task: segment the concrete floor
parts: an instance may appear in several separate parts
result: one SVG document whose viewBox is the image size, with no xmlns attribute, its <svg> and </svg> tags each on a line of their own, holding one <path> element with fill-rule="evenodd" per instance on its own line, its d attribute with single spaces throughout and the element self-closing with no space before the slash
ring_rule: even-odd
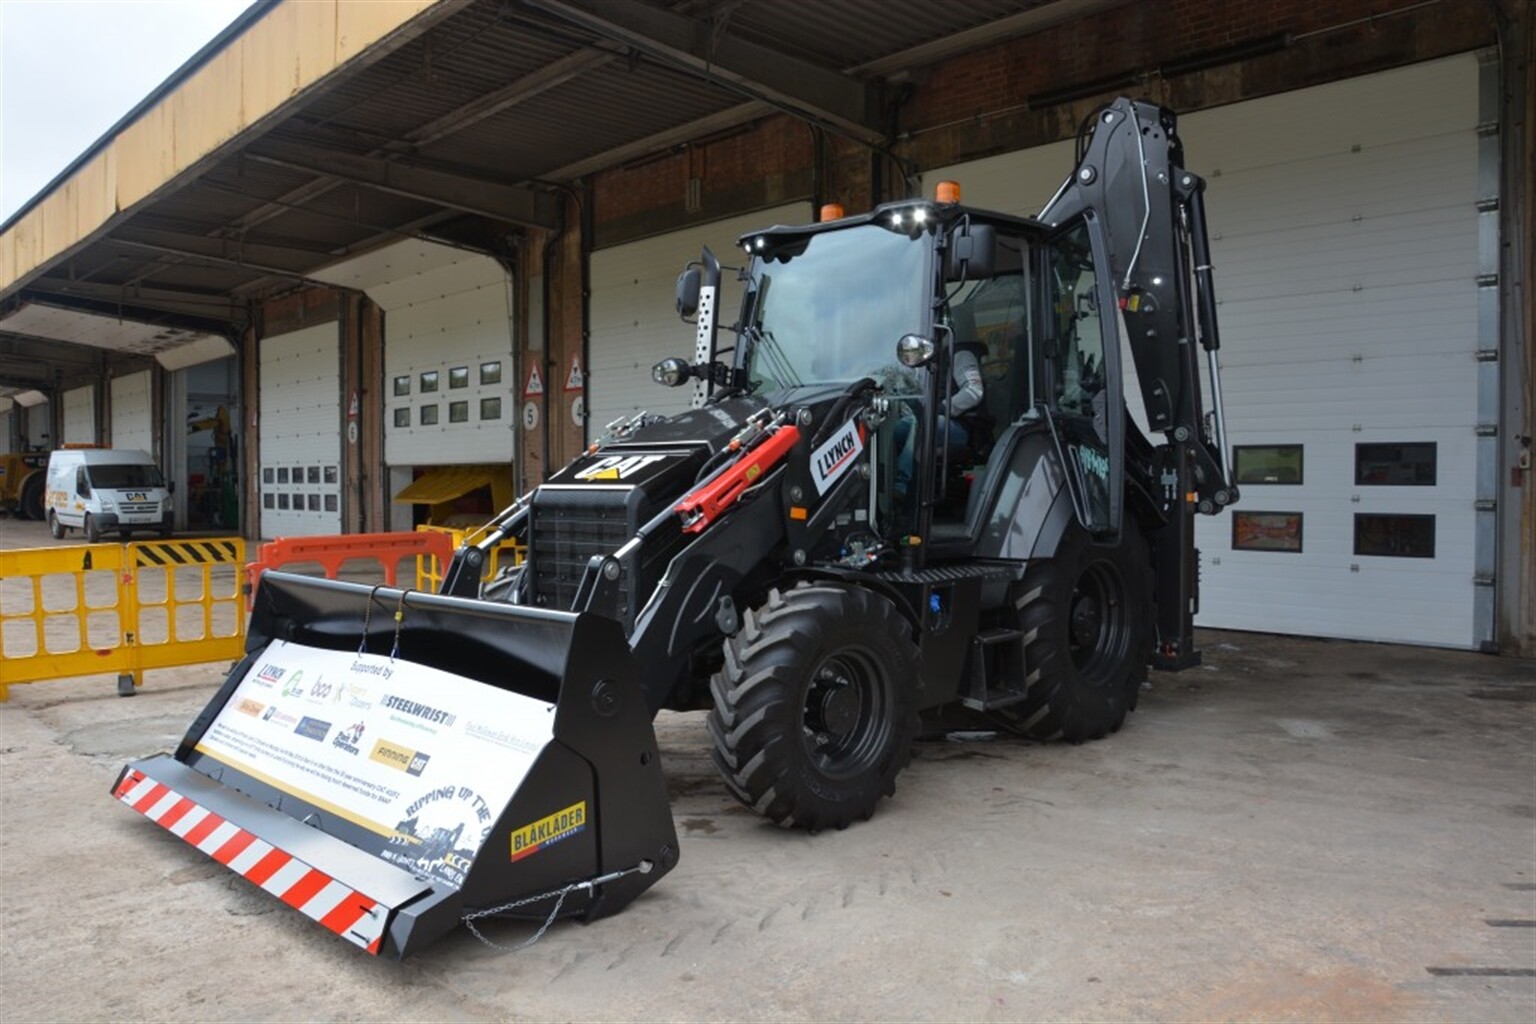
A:
<svg viewBox="0 0 1536 1024">
<path fill-rule="evenodd" d="M 1178 675 L 1159 675 L 1120 735 L 1078 747 L 995 740 L 925 742 L 874 820 L 815 838 L 766 826 L 728 798 L 708 762 L 702 715 L 663 714 L 657 726 L 681 841 L 680 867 L 620 915 L 588 926 L 558 924 L 533 948 L 514 954 L 487 949 L 462 930 L 403 964 L 368 958 L 110 799 L 106 789 L 124 760 L 171 746 L 214 689 L 219 666 L 152 673 L 137 698 L 117 699 L 111 676 L 17 686 L 0 710 L 0 1016 L 4 1019 L 637 1019 L 1536 1020 L 1536 664 L 1439 650 L 1203 632 L 1206 665 Z M 490 937 L 514 944 L 532 932 L 525 924 L 491 924 Z"/>
</svg>

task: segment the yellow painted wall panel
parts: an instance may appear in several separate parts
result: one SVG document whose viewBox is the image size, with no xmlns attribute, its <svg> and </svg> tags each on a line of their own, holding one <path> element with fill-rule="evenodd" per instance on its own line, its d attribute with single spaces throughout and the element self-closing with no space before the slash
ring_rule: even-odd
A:
<svg viewBox="0 0 1536 1024">
<path fill-rule="evenodd" d="M 13 226 L 9 234 L 15 237 L 18 273 L 23 273 L 40 264 L 43 258 L 41 215 L 39 210 L 34 208 L 27 216 Z"/>
<path fill-rule="evenodd" d="M 245 113 L 250 124 L 289 99 L 298 89 L 299 58 L 298 31 L 301 10 L 318 4 L 289 4 L 278 5 L 255 30 L 243 34 L 236 44 L 241 50 L 242 86 Z"/>
<path fill-rule="evenodd" d="M 0 282 L 15 280 L 19 276 L 17 263 L 16 246 L 16 240 L 14 232 L 7 232 L 0 236 Z"/>
<path fill-rule="evenodd" d="M 337 22 L 335 59 L 338 66 L 370 48 L 381 38 L 407 22 L 418 14 L 440 2 L 461 2 L 461 0 L 395 0 L 387 3 L 374 0 L 339 0 L 337 8 Z"/>
<path fill-rule="evenodd" d="M 45 253 L 59 252 L 74 241 L 73 234 L 79 223 L 72 217 L 68 200 L 72 182 L 66 182 L 64 186 L 57 189 L 39 204 L 36 211 L 42 214 L 42 245 Z"/>
<path fill-rule="evenodd" d="M 87 229 L 107 219 L 116 212 L 115 170 L 116 160 L 115 148 L 108 146 L 76 171 L 72 179 L 78 186 L 75 198 L 77 223 L 80 229 Z"/>
<path fill-rule="evenodd" d="M 298 63 L 298 88 L 310 85 L 334 69 L 336 62 L 336 45 L 337 11 L 334 3 L 291 3 L 280 5 L 279 10 L 291 10 L 294 16 L 295 28 L 294 44 Z"/>
<path fill-rule="evenodd" d="M 242 48 L 235 47 L 225 51 L 198 70 L 172 93 L 170 106 L 175 143 L 174 173 L 183 171 L 236 135 L 245 127 L 242 87 Z"/>
<path fill-rule="evenodd" d="M 125 210 L 145 198 L 170 177 L 174 163 L 174 137 L 171 132 L 169 105 L 162 103 L 147 111 L 113 141 L 112 148 L 117 149 L 117 207 Z"/>
<path fill-rule="evenodd" d="M 183 172 L 312 85 L 438 3 L 459 5 L 464 0 L 294 0 L 273 6 L 237 40 L 124 129 L 94 158 L 0 237 L 0 290 L 100 229 L 120 211 L 129 211 Z"/>
</svg>

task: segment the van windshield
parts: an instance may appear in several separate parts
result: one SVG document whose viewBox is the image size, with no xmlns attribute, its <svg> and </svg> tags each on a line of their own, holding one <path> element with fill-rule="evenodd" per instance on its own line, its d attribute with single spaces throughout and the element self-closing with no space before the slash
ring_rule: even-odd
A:
<svg viewBox="0 0 1536 1024">
<path fill-rule="evenodd" d="M 107 489 L 155 488 L 163 486 L 163 477 L 158 467 L 152 465 L 132 464 L 99 464 L 88 467 L 87 473 L 91 484 L 94 488 Z"/>
</svg>

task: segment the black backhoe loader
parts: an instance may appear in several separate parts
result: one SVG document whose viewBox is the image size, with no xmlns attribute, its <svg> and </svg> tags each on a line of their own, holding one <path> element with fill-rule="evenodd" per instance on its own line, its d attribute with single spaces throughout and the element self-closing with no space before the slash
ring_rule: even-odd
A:
<svg viewBox="0 0 1536 1024">
<path fill-rule="evenodd" d="M 714 760 L 733 795 L 771 821 L 812 831 L 848 826 L 893 793 L 921 720 L 966 715 L 1033 737 L 1081 742 L 1115 732 L 1135 705 L 1149 665 L 1173 671 L 1199 663 L 1191 632 L 1199 595 L 1193 519 L 1235 503 L 1215 364 L 1218 337 L 1200 178 L 1184 169 L 1172 112 L 1121 98 L 1083 123 L 1073 174 L 1034 220 L 965 207 L 955 195 L 885 204 L 867 214 L 746 234 L 740 317 L 727 339 L 717 327 L 724 267 L 708 250 L 678 280 L 678 311 L 697 324 L 695 354 L 656 365 L 657 382 L 694 388 L 689 412 L 618 420 L 579 458 L 503 512 L 454 556 L 438 595 L 266 573 L 256 594 L 248 651 L 175 752 L 127 765 L 114 790 L 117 797 L 361 947 L 400 956 L 485 913 L 594 918 L 618 910 L 675 865 L 677 845 L 650 719 L 661 709 L 707 709 Z M 948 422 L 954 362 L 974 358 L 985 384 L 983 404 Z M 482 584 L 489 552 L 508 536 L 527 545 L 524 564 Z"/>
</svg>

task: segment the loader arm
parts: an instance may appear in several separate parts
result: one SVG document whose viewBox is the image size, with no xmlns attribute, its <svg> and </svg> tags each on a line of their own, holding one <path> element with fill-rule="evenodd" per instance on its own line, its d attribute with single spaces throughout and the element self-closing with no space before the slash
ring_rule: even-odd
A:
<svg viewBox="0 0 1536 1024">
<path fill-rule="evenodd" d="M 1149 428 L 1164 437 L 1142 469 L 1155 486 L 1154 498 L 1167 522 L 1151 533 L 1157 580 L 1158 644 L 1154 663 L 1173 670 L 1198 662 L 1192 638 L 1192 618 L 1198 610 L 1198 553 L 1194 546 L 1194 514 L 1216 514 L 1239 499 L 1231 471 L 1222 406 L 1218 359 L 1219 337 L 1203 199 L 1205 180 L 1185 169 L 1173 111 L 1122 98 L 1093 114 L 1079 133 L 1079 158 L 1073 173 L 1039 216 L 1053 226 L 1084 215 L 1095 218 L 1101 227 L 1106 265 L 1139 381 Z M 1205 354 L 1211 403 L 1209 421 L 1204 406 L 1197 342 Z"/>
</svg>

